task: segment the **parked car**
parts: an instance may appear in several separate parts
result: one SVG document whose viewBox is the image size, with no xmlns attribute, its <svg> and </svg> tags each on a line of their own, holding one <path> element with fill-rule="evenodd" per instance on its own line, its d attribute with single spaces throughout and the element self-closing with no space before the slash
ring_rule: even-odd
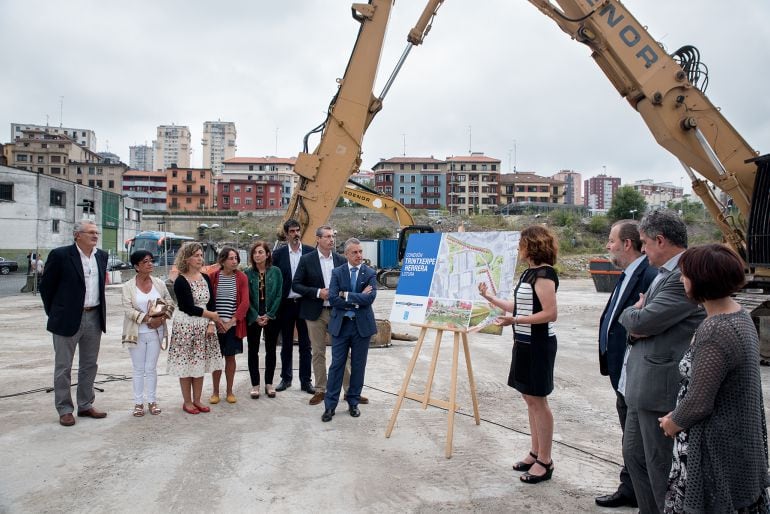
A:
<svg viewBox="0 0 770 514">
<path fill-rule="evenodd" d="M 6 260 L 5 258 L 0 257 L 0 274 L 5 275 L 18 270 L 18 263 L 15 261 Z"/>
<path fill-rule="evenodd" d="M 113 255 L 108 257 L 107 270 L 112 271 L 129 269 L 131 268 L 130 264 L 124 262 Z"/>
</svg>

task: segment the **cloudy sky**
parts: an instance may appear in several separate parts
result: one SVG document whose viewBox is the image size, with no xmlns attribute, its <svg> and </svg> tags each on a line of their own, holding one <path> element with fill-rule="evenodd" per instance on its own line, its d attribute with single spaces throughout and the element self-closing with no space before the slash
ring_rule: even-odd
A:
<svg viewBox="0 0 770 514">
<path fill-rule="evenodd" d="M 353 46 L 359 25 L 350 16 L 350 0 L 239 0 L 220 2 L 196 0 L 137 1 L 0 1 L 0 93 L 0 140 L 9 141 L 11 122 L 59 125 L 96 130 L 100 152 L 110 149 L 128 163 L 128 145 L 150 143 L 159 124 L 189 125 L 192 133 L 193 165 L 200 165 L 202 124 L 208 120 L 235 121 L 239 156 L 294 156 L 301 150 L 303 135 L 322 120 Z M 414 49 L 364 140 L 363 168 L 371 168 L 379 159 L 403 155 L 444 157 L 478 151 L 501 160 L 503 171 L 533 171 L 547 176 L 561 169 L 574 169 L 588 177 L 605 171 L 628 182 L 645 178 L 681 183 L 684 174 L 677 160 L 656 144 L 639 116 L 618 94 L 590 57 L 589 50 L 568 37 L 526 0 L 446 0 L 424 45 Z M 750 0 L 733 3 L 715 0 L 628 0 L 625 5 L 670 52 L 688 43 L 697 46 L 710 72 L 709 98 L 755 149 L 767 153 L 770 140 L 770 96 L 767 91 L 770 56 L 770 1 Z M 401 0 L 394 5 L 375 93 L 379 92 L 406 44 L 405 37 L 423 9 L 421 0 Z"/>
</svg>

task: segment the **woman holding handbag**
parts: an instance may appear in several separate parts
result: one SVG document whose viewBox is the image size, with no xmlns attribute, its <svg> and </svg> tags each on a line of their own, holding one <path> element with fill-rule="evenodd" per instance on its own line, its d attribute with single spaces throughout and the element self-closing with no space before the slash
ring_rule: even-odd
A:
<svg viewBox="0 0 770 514">
<path fill-rule="evenodd" d="M 149 414 L 156 415 L 162 413 L 156 399 L 157 373 L 157 362 L 161 350 L 166 348 L 168 337 L 167 321 L 173 313 L 173 301 L 163 281 L 151 275 L 154 267 L 152 254 L 145 250 L 139 250 L 131 254 L 130 261 L 137 273 L 135 279 L 127 281 L 122 288 L 122 303 L 124 310 L 124 319 L 122 343 L 128 350 L 132 361 L 133 371 L 134 417 L 144 416 L 144 402 L 146 397 Z"/>
</svg>

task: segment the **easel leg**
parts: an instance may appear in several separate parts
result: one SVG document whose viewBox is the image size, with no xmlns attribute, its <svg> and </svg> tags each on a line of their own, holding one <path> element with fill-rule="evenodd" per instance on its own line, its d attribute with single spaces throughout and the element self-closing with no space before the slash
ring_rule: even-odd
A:
<svg viewBox="0 0 770 514">
<path fill-rule="evenodd" d="M 462 339 L 468 375 L 475 420 L 477 425 L 480 425 L 480 416 L 478 406 L 477 394 L 475 381 L 473 373 L 467 336 L 467 335 L 464 331 L 462 334 Z"/>
<path fill-rule="evenodd" d="M 460 334 L 455 331 L 454 337 L 451 380 L 450 391 L 450 397 L 448 411 L 448 426 L 447 439 L 445 453 L 446 458 L 451 458 L 452 454 L 452 447 L 454 420 L 456 408 L 457 367 L 458 366 L 459 342 Z"/>
<path fill-rule="evenodd" d="M 436 368 L 437 361 L 439 354 L 440 346 L 443 335 L 443 329 L 437 329 L 433 353 L 424 395 L 423 406 L 423 410 L 426 410 L 428 405 L 429 400 Z"/>
<path fill-rule="evenodd" d="M 397 402 L 395 406 L 385 434 L 387 439 L 389 438 L 393 429 L 406 392 L 417 360 L 419 355 L 424 338 L 427 331 L 427 327 L 422 328 L 406 373 L 398 397 Z"/>
</svg>

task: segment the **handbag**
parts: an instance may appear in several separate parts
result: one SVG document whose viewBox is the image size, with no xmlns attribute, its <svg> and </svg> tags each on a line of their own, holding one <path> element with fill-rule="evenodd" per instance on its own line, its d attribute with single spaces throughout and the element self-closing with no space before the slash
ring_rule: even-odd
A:
<svg viewBox="0 0 770 514">
<path fill-rule="evenodd" d="M 147 315 L 151 318 L 163 317 L 164 318 L 163 322 L 165 326 L 165 320 L 170 319 L 173 313 L 174 308 L 161 298 L 156 298 L 156 299 L 148 301 Z M 168 334 L 167 328 L 161 341 L 161 350 L 166 350 L 168 346 Z"/>
<path fill-rule="evenodd" d="M 161 298 L 156 299 L 148 301 L 147 315 L 152 318 L 164 316 L 162 317 L 170 318 L 171 314 L 171 310 L 169 305 Z"/>
</svg>

